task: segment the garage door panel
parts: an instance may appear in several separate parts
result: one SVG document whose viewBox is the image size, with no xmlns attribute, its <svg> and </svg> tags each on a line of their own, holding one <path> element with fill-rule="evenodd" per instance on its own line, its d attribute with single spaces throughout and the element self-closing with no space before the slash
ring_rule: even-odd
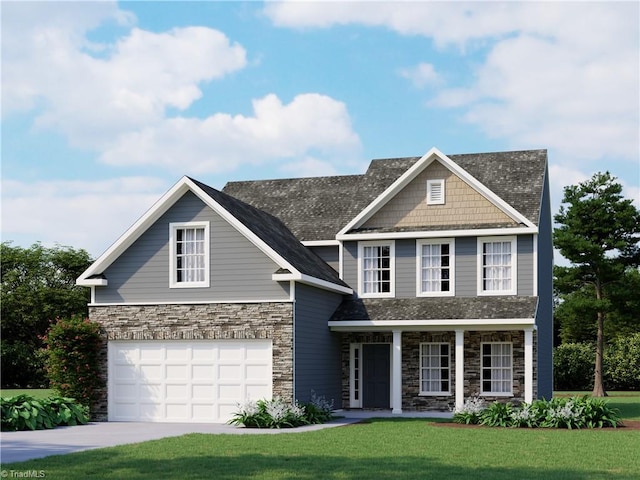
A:
<svg viewBox="0 0 640 480">
<path fill-rule="evenodd" d="M 184 379 L 189 377 L 189 365 L 166 365 L 166 378 L 170 380 L 177 379 Z"/>
<path fill-rule="evenodd" d="M 214 365 L 192 365 L 192 380 L 211 380 L 215 378 L 215 370 Z"/>
<path fill-rule="evenodd" d="M 220 365 L 218 369 L 218 373 L 219 377 L 218 378 L 222 381 L 231 380 L 235 381 L 242 377 L 242 365 Z"/>
<path fill-rule="evenodd" d="M 256 379 L 260 379 L 269 378 L 271 373 L 269 368 L 265 365 L 245 365 L 245 376 L 247 380 Z"/>
<path fill-rule="evenodd" d="M 271 342 L 267 340 L 244 341 L 228 340 L 210 341 L 145 341 L 135 342 L 115 341 L 109 343 L 109 420 L 122 421 L 224 422 L 228 421 L 237 410 L 238 403 L 244 403 L 248 397 L 252 399 L 270 398 L 272 394 L 272 351 Z"/>
<path fill-rule="evenodd" d="M 140 374 L 144 379 L 149 380 L 161 380 L 164 376 L 164 370 L 162 365 L 149 365 L 141 364 L 139 370 Z"/>
</svg>

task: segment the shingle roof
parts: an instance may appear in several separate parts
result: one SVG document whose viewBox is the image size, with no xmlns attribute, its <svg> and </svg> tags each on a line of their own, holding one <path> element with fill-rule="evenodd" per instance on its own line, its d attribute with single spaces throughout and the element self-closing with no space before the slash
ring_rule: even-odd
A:
<svg viewBox="0 0 640 480">
<path fill-rule="evenodd" d="M 244 225 L 301 273 L 341 286 L 348 287 L 339 277 L 336 271 L 328 265 L 314 253 L 305 247 L 301 243 L 279 219 L 246 203 L 194 179 L 190 178 L 196 185 Z"/>
<path fill-rule="evenodd" d="M 422 157 L 397 158 L 373 160 L 364 175 L 357 175 L 235 182 L 226 183 L 224 192 L 271 214 L 282 220 L 300 241 L 323 240 L 333 240 L 338 231 L 346 225 L 417 161 Z M 546 150 L 520 151 L 454 155 L 449 157 L 497 195 L 534 223 L 538 225 L 546 164 Z"/>
<path fill-rule="evenodd" d="M 495 297 L 456 297 L 392 298 L 352 298 L 344 300 L 333 315 L 330 321 L 369 320 L 430 320 L 455 319 L 508 319 L 535 318 L 538 297 L 528 296 L 497 296 Z"/>
</svg>

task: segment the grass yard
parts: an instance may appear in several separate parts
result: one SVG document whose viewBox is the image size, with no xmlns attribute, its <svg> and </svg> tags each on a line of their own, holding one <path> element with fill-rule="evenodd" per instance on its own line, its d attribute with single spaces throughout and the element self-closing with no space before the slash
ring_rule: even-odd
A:
<svg viewBox="0 0 640 480">
<path fill-rule="evenodd" d="M 375 419 L 361 424 L 312 432 L 275 435 L 216 435 L 194 434 L 125 446 L 88 451 L 1 466 L 4 470 L 45 472 L 47 479 L 153 479 L 176 478 L 203 479 L 370 479 L 538 479 L 640 479 L 640 430 L 611 429 L 573 430 L 480 428 L 443 425 L 438 420 L 416 419 Z M 640 420 L 640 394 L 612 396 L 610 402 L 621 410 L 623 418 Z"/>
<path fill-rule="evenodd" d="M 23 394 L 31 395 L 35 398 L 45 398 L 56 394 L 55 390 L 51 389 L 0 389 L 0 397 L 11 397 Z"/>
</svg>

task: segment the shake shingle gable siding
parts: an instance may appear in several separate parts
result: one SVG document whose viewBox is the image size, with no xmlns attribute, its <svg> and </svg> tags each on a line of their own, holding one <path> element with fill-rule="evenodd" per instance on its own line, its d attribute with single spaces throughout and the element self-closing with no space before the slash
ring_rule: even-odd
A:
<svg viewBox="0 0 640 480">
<path fill-rule="evenodd" d="M 276 252 L 302 273 L 318 279 L 348 288 L 347 284 L 340 279 L 335 271 L 316 255 L 305 247 L 299 241 L 279 219 L 246 203 L 191 178 L 194 183 L 257 236 L 262 239 Z M 287 273 L 279 271 L 273 273 Z"/>
<path fill-rule="evenodd" d="M 422 157 L 407 157 L 372 160 L 365 174 L 355 175 L 272 180 L 230 182 L 225 185 L 224 192 L 279 218 L 300 241 L 334 240 L 336 233 L 381 194 Z M 538 224 L 540 212 L 540 201 L 544 184 L 546 164 L 546 150 L 522 151 L 452 155 L 448 157 L 532 222 Z M 481 225 L 477 227 L 488 228 L 492 226 Z"/>
</svg>

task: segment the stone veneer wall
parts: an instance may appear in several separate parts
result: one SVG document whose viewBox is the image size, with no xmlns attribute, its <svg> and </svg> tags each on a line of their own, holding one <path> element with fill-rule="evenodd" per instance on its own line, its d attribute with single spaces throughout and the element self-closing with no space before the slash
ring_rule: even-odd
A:
<svg viewBox="0 0 640 480">
<path fill-rule="evenodd" d="M 464 349 L 465 367 L 465 379 L 464 396 L 466 400 L 469 396 L 481 394 L 481 342 L 513 342 L 512 351 L 513 363 L 512 367 L 513 385 L 512 390 L 513 396 L 507 397 L 494 397 L 482 396 L 486 402 L 500 401 L 505 402 L 524 402 L 525 389 L 524 384 L 524 331 L 493 332 L 465 331 Z M 534 379 L 536 369 L 534 364 Z"/>
<path fill-rule="evenodd" d="M 455 332 L 402 332 L 402 409 L 410 411 L 443 410 L 447 411 L 455 406 Z M 480 393 L 481 364 L 480 351 L 482 342 L 513 342 L 513 397 L 483 397 L 487 402 L 498 401 L 507 401 L 524 402 L 524 331 L 490 332 L 466 331 L 464 335 L 464 355 L 465 359 L 464 390 L 464 399 Z M 450 356 L 451 396 L 421 396 L 419 381 L 420 350 L 419 345 L 426 342 L 450 343 Z M 343 333 L 342 338 L 342 408 L 350 408 L 350 343 L 387 343 L 391 345 L 393 341 L 392 332 L 368 332 L 366 333 Z M 534 331 L 533 397 L 537 399 L 537 363 L 536 358 L 537 336 Z"/>
<path fill-rule="evenodd" d="M 142 341 L 149 340 L 211 340 L 234 339 L 272 339 L 273 359 L 273 394 L 287 401 L 293 401 L 293 304 L 286 302 L 275 302 L 271 303 L 240 303 L 180 305 L 176 304 L 146 305 L 89 306 L 89 318 L 101 324 L 105 340 L 101 353 L 101 375 L 104 381 L 104 388 L 100 399 L 92 408 L 92 421 L 106 421 L 108 416 L 107 393 L 107 378 L 108 358 L 107 341 L 118 340 Z"/>
</svg>

